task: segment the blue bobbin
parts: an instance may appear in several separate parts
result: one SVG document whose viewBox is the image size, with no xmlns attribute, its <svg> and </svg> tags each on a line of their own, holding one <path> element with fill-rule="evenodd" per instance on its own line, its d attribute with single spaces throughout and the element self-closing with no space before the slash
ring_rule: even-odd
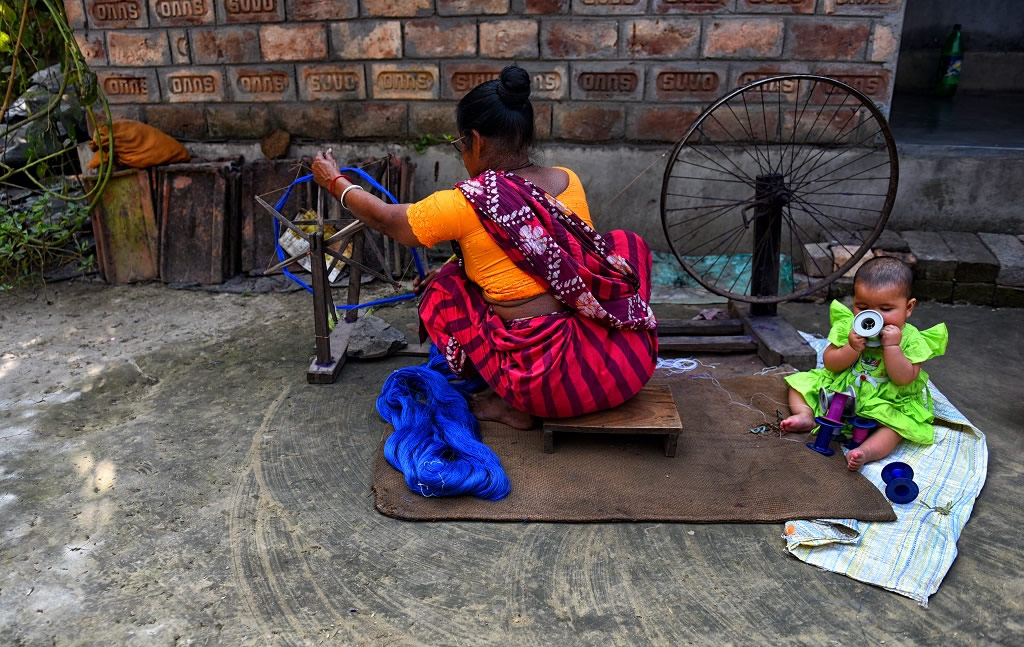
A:
<svg viewBox="0 0 1024 647">
<path fill-rule="evenodd" d="M 806 443 L 807 447 L 817 452 L 827 456 L 833 455 L 834 451 L 829 446 L 833 436 L 839 433 L 843 426 L 843 423 L 837 423 L 822 417 L 816 417 L 815 420 L 819 426 L 815 441 Z"/>
<path fill-rule="evenodd" d="M 911 502 L 916 499 L 919 493 L 919 488 L 913 479 L 914 475 L 913 469 L 907 464 L 902 462 L 893 462 L 886 465 L 881 472 L 882 480 L 887 484 L 885 492 L 887 498 L 894 503 L 902 504 Z"/>
</svg>

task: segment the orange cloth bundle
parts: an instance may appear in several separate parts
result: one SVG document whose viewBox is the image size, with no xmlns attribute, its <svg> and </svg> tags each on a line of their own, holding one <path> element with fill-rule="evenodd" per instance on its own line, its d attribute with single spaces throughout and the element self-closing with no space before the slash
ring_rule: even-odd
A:
<svg viewBox="0 0 1024 647">
<path fill-rule="evenodd" d="M 116 120 L 112 125 L 116 161 L 122 165 L 134 168 L 146 168 L 164 163 L 187 162 L 190 158 L 189 153 L 181 143 L 152 126 L 134 120 Z M 100 124 L 90 145 L 91 150 L 96 151 L 89 164 L 89 168 L 97 168 L 107 155 L 109 147 L 109 135 L 105 124 Z"/>
</svg>

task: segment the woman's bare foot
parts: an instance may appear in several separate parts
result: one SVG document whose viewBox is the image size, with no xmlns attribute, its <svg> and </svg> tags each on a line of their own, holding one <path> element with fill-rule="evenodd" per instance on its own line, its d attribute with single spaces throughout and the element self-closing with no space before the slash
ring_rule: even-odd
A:
<svg viewBox="0 0 1024 647">
<path fill-rule="evenodd" d="M 796 433 L 807 432 L 813 429 L 817 424 L 814 419 L 812 412 L 808 409 L 807 411 L 802 411 L 788 417 L 781 421 L 779 425 L 782 431 L 789 433 Z"/>
<path fill-rule="evenodd" d="M 478 420 L 485 420 L 500 422 L 516 429 L 524 430 L 533 428 L 536 423 L 534 417 L 527 413 L 513 408 L 494 392 L 490 391 L 476 396 L 470 401 L 470 408 Z"/>
</svg>

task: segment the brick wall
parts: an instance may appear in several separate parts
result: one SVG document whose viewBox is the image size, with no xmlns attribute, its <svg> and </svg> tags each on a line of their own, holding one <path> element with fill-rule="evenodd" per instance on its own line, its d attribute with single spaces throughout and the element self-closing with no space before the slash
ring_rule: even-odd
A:
<svg viewBox="0 0 1024 647">
<path fill-rule="evenodd" d="M 575 142 L 675 141 L 706 103 L 735 86 L 775 73 L 810 72 L 837 77 L 863 90 L 887 110 L 891 95 L 905 0 L 63 0 L 80 46 L 95 71 L 116 115 L 144 120 L 178 137 L 199 140 L 256 139 L 279 127 L 295 136 L 320 140 L 393 139 L 454 132 L 454 102 L 480 81 L 495 78 L 503 65 L 515 61 L 533 74 L 538 131 L 542 138 Z"/>
</svg>

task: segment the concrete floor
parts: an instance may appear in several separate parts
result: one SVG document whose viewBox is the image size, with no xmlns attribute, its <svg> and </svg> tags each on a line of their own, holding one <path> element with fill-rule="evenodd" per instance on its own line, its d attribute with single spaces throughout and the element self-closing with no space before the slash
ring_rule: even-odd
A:
<svg viewBox="0 0 1024 647">
<path fill-rule="evenodd" d="M 894 136 L 901 145 L 918 144 L 980 148 L 1024 149 L 1024 127 L 1018 117 L 1024 107 L 1024 94 L 1018 93 L 959 94 L 949 98 L 937 98 L 930 94 L 897 93 L 893 99 L 889 122 Z"/>
<path fill-rule="evenodd" d="M 409 359 L 348 364 L 334 386 L 307 386 L 303 375 L 313 346 L 306 294 L 234 295 L 175 292 L 156 286 L 116 287 L 70 283 L 44 294 L 0 293 L 0 645 L 198 645 L 733 644 L 1021 644 L 1024 633 L 1024 553 L 1020 541 L 1022 467 L 1021 396 L 1024 311 L 922 304 L 912 321 L 923 326 L 945 320 L 952 336 L 948 356 L 928 363 L 934 380 L 989 437 L 991 459 L 988 483 L 960 540 L 960 555 L 928 610 L 907 599 L 801 563 L 784 553 L 781 525 L 408 523 L 377 514 L 369 487 L 373 454 L 384 429 L 373 403 L 385 375 Z M 821 305 L 785 305 L 785 316 L 804 329 L 824 331 L 826 311 Z M 412 323 L 414 310 L 406 306 L 377 313 L 404 326 Z"/>
</svg>

